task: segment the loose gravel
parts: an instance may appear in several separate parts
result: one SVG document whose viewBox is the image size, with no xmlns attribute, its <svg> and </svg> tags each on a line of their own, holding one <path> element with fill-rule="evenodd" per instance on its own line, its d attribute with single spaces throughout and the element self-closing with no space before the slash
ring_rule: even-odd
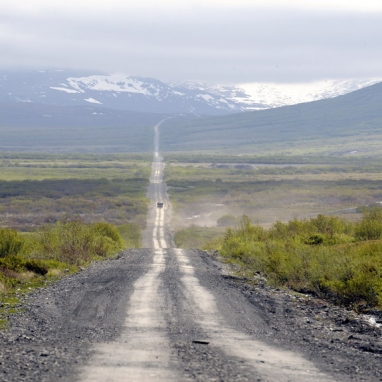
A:
<svg viewBox="0 0 382 382">
<path fill-rule="evenodd" d="M 10 329 L 0 333 L 0 381 L 73 381 L 78 378 L 81 367 L 89 362 L 94 351 L 93 344 L 110 342 L 116 339 L 121 333 L 133 284 L 147 271 L 152 259 L 152 250 L 138 249 L 124 252 L 116 259 L 94 264 L 80 273 L 66 277 L 25 297 L 24 311 L 12 317 Z M 218 259 L 204 251 L 187 251 L 199 283 L 214 295 L 219 312 L 232 327 L 263 342 L 280 348 L 301 353 L 318 368 L 338 381 L 382 381 L 382 330 L 369 322 L 366 317 L 341 308 L 319 299 L 268 287 L 263 282 L 253 285 L 247 280 L 233 276 Z M 229 356 L 214 345 L 214 341 L 193 318 L 192 306 L 188 306 L 179 276 L 179 267 L 169 249 L 166 266 L 161 275 L 161 292 L 165 299 L 163 310 L 173 357 L 177 360 L 184 381 L 264 381 L 248 364 L 238 357 Z"/>
</svg>

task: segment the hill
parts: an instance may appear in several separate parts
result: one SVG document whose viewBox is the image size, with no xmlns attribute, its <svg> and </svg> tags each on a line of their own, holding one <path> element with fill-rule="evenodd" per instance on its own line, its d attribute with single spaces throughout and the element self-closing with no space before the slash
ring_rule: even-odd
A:
<svg viewBox="0 0 382 382">
<path fill-rule="evenodd" d="M 180 122 L 173 120 L 166 122 L 161 129 L 162 148 L 166 151 L 185 151 L 189 150 L 222 151 L 237 153 L 268 153 L 304 154 L 315 153 L 336 155 L 357 154 L 373 154 L 382 153 L 381 145 L 382 141 L 382 82 L 354 92 L 334 98 L 272 109 L 234 114 L 219 117 L 201 118 Z"/>
</svg>

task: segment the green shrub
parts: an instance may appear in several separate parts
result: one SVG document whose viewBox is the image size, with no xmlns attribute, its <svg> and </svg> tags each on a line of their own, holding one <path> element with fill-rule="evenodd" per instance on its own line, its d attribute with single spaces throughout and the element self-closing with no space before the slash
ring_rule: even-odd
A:
<svg viewBox="0 0 382 382">
<path fill-rule="evenodd" d="M 6 228 L 2 228 L 0 231 L 0 258 L 15 255 L 19 253 L 23 245 L 23 241 L 16 230 Z"/>
<path fill-rule="evenodd" d="M 274 285 L 282 285 L 304 293 L 312 293 L 342 305 L 350 306 L 356 309 L 363 309 L 382 305 L 382 241 L 377 240 L 376 229 L 382 220 L 382 215 L 378 210 L 367 213 L 354 229 L 353 224 L 345 222 L 335 217 L 327 217 L 320 215 L 316 219 L 304 220 L 293 220 L 288 223 L 276 222 L 268 232 L 257 226 L 253 226 L 247 217 L 243 217 L 237 229 L 228 228 L 222 240 L 219 244 L 220 253 L 230 261 L 240 265 L 246 272 L 255 273 L 259 272 L 267 277 L 268 282 Z M 373 241 L 366 241 L 369 237 Z"/>
<path fill-rule="evenodd" d="M 319 234 L 315 234 L 315 235 L 310 236 L 308 240 L 305 241 L 305 244 L 310 245 L 318 245 L 323 243 L 324 242 L 324 238 L 323 236 Z"/>
<path fill-rule="evenodd" d="M 331 237 L 337 234 L 348 233 L 351 229 L 351 224 L 337 217 L 333 216 L 327 216 L 320 214 L 315 218 L 311 218 L 310 222 L 319 234 L 325 234 Z"/>
<path fill-rule="evenodd" d="M 76 265 L 89 261 L 92 257 L 96 256 L 105 257 L 117 252 L 123 248 L 123 240 L 117 228 L 107 223 L 86 224 L 78 220 L 66 222 L 58 222 L 53 226 L 47 227 L 41 232 L 36 244 L 37 250 L 42 258 L 50 258 Z"/>
<path fill-rule="evenodd" d="M 93 223 L 92 228 L 95 230 L 96 234 L 97 234 L 103 237 L 107 237 L 111 239 L 114 243 L 120 247 L 122 247 L 123 243 L 123 240 L 118 228 L 108 223 L 103 222 Z"/>
<path fill-rule="evenodd" d="M 358 240 L 379 240 L 382 235 L 382 209 L 378 208 L 374 208 L 364 212 L 363 219 L 356 225 L 355 230 L 355 235 Z"/>
</svg>

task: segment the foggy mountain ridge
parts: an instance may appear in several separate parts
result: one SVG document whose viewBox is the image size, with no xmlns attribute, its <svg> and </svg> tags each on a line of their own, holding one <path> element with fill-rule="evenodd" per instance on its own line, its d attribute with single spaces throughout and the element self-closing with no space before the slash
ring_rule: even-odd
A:
<svg viewBox="0 0 382 382">
<path fill-rule="evenodd" d="M 150 113 L 177 114 L 220 115 L 241 112 L 251 110 L 260 110 L 306 102 L 333 97 L 354 91 L 377 82 L 379 80 L 350 80 L 324 81 L 319 83 L 305 84 L 274 84 L 266 83 L 235 85 L 208 84 L 196 81 L 190 81 L 179 83 L 165 83 L 156 79 L 132 76 L 121 74 L 108 74 L 73 71 L 49 70 L 51 71 L 17 72 L 4 71 L 0 72 L 0 103 L 8 102 L 29 103 L 62 106 L 98 106 L 103 108 Z"/>
</svg>

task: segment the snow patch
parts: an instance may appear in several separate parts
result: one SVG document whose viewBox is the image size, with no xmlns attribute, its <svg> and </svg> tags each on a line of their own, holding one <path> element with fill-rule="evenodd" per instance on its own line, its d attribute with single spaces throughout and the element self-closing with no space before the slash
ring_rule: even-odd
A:
<svg viewBox="0 0 382 382">
<path fill-rule="evenodd" d="M 367 86 L 370 86 L 381 81 L 381 79 L 369 79 L 359 80 L 334 80 L 318 81 L 307 83 L 288 84 L 284 83 L 245 83 L 237 85 L 237 89 L 242 91 L 246 96 L 235 96 L 231 99 L 236 102 L 240 102 L 249 106 L 255 104 L 263 105 L 263 108 L 270 108 L 296 104 L 330 98 L 349 93 L 360 89 Z"/>
<path fill-rule="evenodd" d="M 151 83 L 142 81 L 136 78 L 114 74 L 105 76 L 97 75 L 77 78 L 71 77 L 67 79 L 69 85 L 78 91 L 84 92 L 84 88 L 88 90 L 97 91 L 103 91 L 122 92 L 143 94 L 149 96 L 157 96 L 162 89 L 159 87 Z"/>
<path fill-rule="evenodd" d="M 204 94 L 200 94 L 196 96 L 199 98 L 203 98 L 203 99 L 208 102 L 215 101 L 214 97 L 210 96 L 212 95 Z"/>
<path fill-rule="evenodd" d="M 68 93 L 72 93 L 70 94 L 77 93 L 81 93 L 77 90 L 71 89 L 60 87 L 50 87 L 50 89 L 52 89 L 65 92 Z"/>
<path fill-rule="evenodd" d="M 323 81 L 319 81 L 304 83 L 243 83 L 235 85 L 213 84 L 191 81 L 180 83 L 171 83 L 170 86 L 175 87 L 180 87 L 195 91 L 205 92 L 217 97 L 214 100 L 205 101 L 215 106 L 222 107 L 223 99 L 227 102 L 226 108 L 233 111 L 260 110 L 277 107 L 284 106 L 330 98 L 349 93 L 382 81 L 380 77 L 370 79 L 358 79 L 336 80 L 331 79 Z"/>
<path fill-rule="evenodd" d="M 86 98 L 88 99 L 83 99 L 86 101 L 90 103 L 101 104 L 103 103 L 93 98 Z"/>
</svg>

